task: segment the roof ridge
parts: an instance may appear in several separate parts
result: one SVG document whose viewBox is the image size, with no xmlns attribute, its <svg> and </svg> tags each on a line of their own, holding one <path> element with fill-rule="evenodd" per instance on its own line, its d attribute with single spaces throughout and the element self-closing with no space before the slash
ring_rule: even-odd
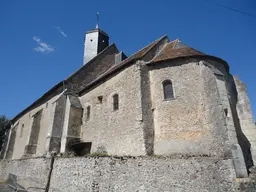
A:
<svg viewBox="0 0 256 192">
<path fill-rule="evenodd" d="M 15 116 L 12 119 L 12 121 L 16 120 L 18 117 L 26 113 L 26 111 L 30 110 L 33 106 L 37 104 L 37 102 L 41 101 L 42 100 L 50 94 L 55 90 L 61 86 L 63 86 L 63 90 L 64 88 L 65 82 L 69 81 L 69 80 L 82 70 L 86 65 L 84 65 L 81 67 L 73 73 L 66 78 L 62 80 L 49 89 L 48 90 L 47 92 L 43 94 L 32 103 L 26 108 L 24 109 Z M 90 63 L 94 61 L 106 51 L 112 47 L 115 46 L 117 50 L 115 43 L 113 43 L 104 49 L 97 55 L 89 61 L 86 64 Z"/>
<path fill-rule="evenodd" d="M 173 45 L 172 49 L 176 46 L 179 41 L 180 43 L 180 39 L 179 38 L 175 39 L 174 41 L 171 41 L 176 43 Z M 175 41 L 176 41 L 177 42 L 175 42 Z"/>
<path fill-rule="evenodd" d="M 170 42 L 166 43 L 165 44 L 159 52 L 148 62 L 150 62 L 156 57 L 162 53 L 162 52 L 165 48 Z"/>
<path fill-rule="evenodd" d="M 163 39 L 167 37 L 167 35 L 165 35 L 157 39 L 149 44 L 145 46 L 139 50 L 135 52 L 135 53 L 128 57 L 119 64 L 122 64 L 127 63 L 133 61 L 134 59 L 137 60 L 141 59 L 143 57 L 155 46 L 153 46 L 155 42 L 155 44 L 156 44 L 162 40 Z M 143 52 L 142 55 L 138 55 L 139 53 L 143 51 L 144 50 L 146 50 L 144 54 Z M 148 50 L 145 49 L 149 48 L 148 49 Z M 150 47 L 151 45 L 152 47 Z"/>
<path fill-rule="evenodd" d="M 85 90 L 96 82 L 98 81 L 105 76 L 114 71 L 119 69 L 120 68 L 125 66 L 135 60 L 138 60 L 142 58 L 153 48 L 162 40 L 167 37 L 168 39 L 167 35 L 165 35 L 157 39 L 151 43 L 144 47 L 138 51 L 134 53 L 134 54 L 127 58 L 117 65 L 115 65 L 110 68 L 95 79 L 91 82 L 86 85 L 83 89 L 79 91 L 79 95 L 80 94 Z M 150 47 L 148 50 L 140 56 L 136 57 L 136 53 L 137 54 L 141 51 L 142 51 L 148 47 L 149 47 Z M 155 45 L 153 44 L 155 43 Z M 152 45 L 154 45 L 153 47 Z"/>
<path fill-rule="evenodd" d="M 162 48 L 149 62 L 153 61 L 154 59 L 155 58 L 159 56 L 164 50 L 166 47 L 167 46 L 172 43 L 175 43 L 172 48 L 172 50 L 179 41 L 179 39 L 176 39 L 172 41 L 166 43 Z"/>
<path fill-rule="evenodd" d="M 149 47 L 149 51 L 148 49 L 141 57 L 142 59 L 150 50 L 154 49 L 152 48 L 154 47 L 162 40 L 167 37 L 168 39 L 167 35 L 165 35 L 157 39 L 148 45 L 154 44 L 152 43 L 157 43 L 155 45 L 150 48 Z M 147 47 L 147 46 L 146 45 L 146 47 Z"/>
<path fill-rule="evenodd" d="M 111 47 L 114 46 L 116 46 L 115 43 L 112 43 L 112 44 L 108 46 L 104 49 L 98 54 L 90 60 L 85 64 L 82 66 L 80 68 L 70 75 L 65 79 L 63 80 L 65 81 L 69 80 L 71 78 L 75 75 L 87 65 L 87 64 L 92 62 L 102 55 L 103 53 Z"/>
</svg>

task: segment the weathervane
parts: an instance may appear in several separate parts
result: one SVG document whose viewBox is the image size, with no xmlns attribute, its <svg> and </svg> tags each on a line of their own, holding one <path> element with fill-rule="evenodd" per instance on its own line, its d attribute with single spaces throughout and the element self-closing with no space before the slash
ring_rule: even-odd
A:
<svg viewBox="0 0 256 192">
<path fill-rule="evenodd" d="M 100 28 L 99 27 L 99 12 L 97 12 L 96 15 L 97 18 L 96 29 Z"/>
</svg>

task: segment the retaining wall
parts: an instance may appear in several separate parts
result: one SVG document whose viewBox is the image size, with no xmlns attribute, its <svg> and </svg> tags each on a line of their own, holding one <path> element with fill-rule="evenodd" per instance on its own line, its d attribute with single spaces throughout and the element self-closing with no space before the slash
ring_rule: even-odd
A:
<svg viewBox="0 0 256 192">
<path fill-rule="evenodd" d="M 17 176 L 17 182 L 21 185 L 27 189 L 31 187 L 41 188 L 45 188 L 47 184 L 48 179 L 51 165 L 51 159 L 43 158 L 35 158 L 33 159 L 9 160 L 0 161 L 0 181 L 2 181 L 7 180 L 9 173 L 11 173 Z M 41 189 L 42 190 L 31 190 L 34 191 L 45 191 Z"/>
<path fill-rule="evenodd" d="M 235 173 L 231 159 L 224 160 L 211 157 L 184 157 L 180 156 L 170 157 L 162 157 L 157 156 L 153 157 L 87 157 L 65 158 L 55 158 L 52 167 L 52 171 L 50 175 L 51 165 L 51 159 L 42 158 L 18 160 L 0 161 L 0 180 L 6 179 L 9 173 L 17 174 L 18 182 L 26 188 L 31 187 L 35 187 L 46 188 L 49 179 L 49 192 L 82 192 L 86 191 L 91 192 L 142 192 L 175 191 L 203 192 L 209 191 L 213 192 L 222 191 L 233 191 L 236 181 Z M 35 191 L 40 192 L 45 190 L 37 190 L 35 189 L 31 191 Z"/>
</svg>

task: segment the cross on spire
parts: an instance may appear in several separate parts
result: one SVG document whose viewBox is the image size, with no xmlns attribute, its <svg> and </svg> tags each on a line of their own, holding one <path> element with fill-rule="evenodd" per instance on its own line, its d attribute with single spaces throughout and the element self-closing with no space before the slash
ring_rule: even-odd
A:
<svg viewBox="0 0 256 192">
<path fill-rule="evenodd" d="M 99 12 L 97 12 L 96 15 L 97 18 L 96 29 L 100 28 L 99 27 Z"/>
</svg>

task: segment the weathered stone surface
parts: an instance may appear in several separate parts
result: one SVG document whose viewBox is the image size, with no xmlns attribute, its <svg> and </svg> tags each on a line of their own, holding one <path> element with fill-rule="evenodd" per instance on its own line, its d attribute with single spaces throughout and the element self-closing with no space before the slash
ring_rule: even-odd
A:
<svg viewBox="0 0 256 192">
<path fill-rule="evenodd" d="M 192 192 L 205 191 L 217 192 L 218 191 L 231 191 L 235 176 L 231 160 L 221 160 L 204 157 L 200 158 L 168 158 L 138 157 L 134 158 L 120 157 L 107 157 L 103 158 L 76 158 L 56 159 L 54 165 L 54 169 L 52 173 L 50 190 L 51 192 L 55 191 L 68 192 L 72 191 L 81 192 L 86 191 L 101 192 L 114 191 L 118 192 L 122 191 L 131 192 L 139 191 L 144 192 L 148 191 L 152 192 L 165 191 L 188 191 Z"/>
<path fill-rule="evenodd" d="M 244 159 L 243 155 L 242 150 L 239 144 L 237 144 L 232 146 L 232 151 L 233 161 L 236 173 L 236 177 L 239 178 L 246 178 L 248 177 L 248 173 L 246 168 Z"/>
<path fill-rule="evenodd" d="M 140 66 L 141 80 L 140 84 L 141 98 L 142 118 L 144 141 L 146 153 L 148 155 L 154 154 L 154 125 L 153 112 L 151 98 L 150 80 L 149 75 L 149 67 L 143 64 Z"/>
<path fill-rule="evenodd" d="M 164 37 L 160 42 L 140 51 L 141 57 L 134 57 L 136 54 L 123 63 L 115 67 L 113 62 L 115 55 L 118 51 L 113 44 L 89 63 L 76 72 L 63 82 L 63 91 L 60 95 L 54 94 L 50 97 L 35 108 L 27 113 L 19 117 L 15 123 L 21 122 L 22 127 L 17 127 L 17 135 L 13 136 L 14 143 L 10 142 L 11 148 L 9 158 L 20 158 L 24 149 L 37 156 L 42 156 L 50 151 L 65 153 L 70 145 L 83 152 L 75 154 L 96 153 L 107 153 L 111 155 L 130 155 L 134 156 L 147 155 L 168 155 L 181 154 L 187 156 L 201 156 L 221 159 L 232 158 L 236 172 L 236 177 L 247 177 L 247 171 L 253 164 L 252 155 L 255 159 L 255 138 L 256 132 L 250 125 L 253 119 L 244 86 L 238 81 L 231 82 L 232 77 L 229 73 L 229 68 L 225 62 L 219 59 L 212 57 L 186 55 L 187 57 L 170 57 L 172 52 L 165 52 L 161 49 L 166 47 L 167 37 Z M 173 86 L 174 98 L 169 100 L 164 99 L 162 81 L 171 80 Z M 156 64 L 152 59 L 164 52 L 164 60 L 158 60 Z M 40 117 L 33 125 L 33 116 L 41 111 Z M 99 185 L 95 180 L 93 190 L 98 190 Z M 113 95 L 118 95 L 118 102 L 113 101 Z M 83 144 L 87 143 L 89 147 L 84 150 Z M 23 134 L 23 124 L 25 124 L 23 136 L 16 137 Z M 172 43 L 167 45 L 172 48 Z M 232 85 L 235 91 L 231 90 Z"/>
<path fill-rule="evenodd" d="M 38 141 L 36 151 L 37 152 L 36 156 L 41 156 L 45 154 L 47 148 L 48 151 L 49 147 L 46 147 L 46 145 L 50 145 L 46 142 L 50 139 L 54 116 L 56 100 L 63 94 L 61 93 L 57 95 L 55 95 L 47 101 L 36 107 L 32 110 L 20 117 L 14 124 L 18 123 L 17 132 L 15 139 L 14 151 L 13 152 L 12 159 L 19 159 L 23 157 L 24 156 L 25 148 L 29 143 L 29 138 L 32 127 L 33 119 L 33 115 L 34 115 L 41 110 L 42 110 L 42 118 L 40 124 L 41 127 L 40 132 L 38 136 Z M 22 124 L 24 124 L 23 134 L 21 135 L 20 133 Z"/>
<path fill-rule="evenodd" d="M 51 159 L 39 158 L 34 159 L 12 160 L 8 160 L 0 161 L 0 181 L 6 181 L 10 172 L 17 176 L 17 182 L 26 188 L 31 188 L 27 191 L 42 192 L 49 186 L 49 191 L 54 192 L 59 191 L 64 192 L 77 191 L 95 191 L 99 192 L 112 191 L 140 192 L 177 191 L 202 192 L 206 191 L 213 192 L 225 191 L 244 192 L 254 192 L 256 184 L 255 167 L 250 169 L 250 178 L 236 178 L 235 171 L 231 159 L 221 159 L 205 157 L 193 157 L 178 155 L 170 157 L 154 156 L 150 157 L 93 157 L 69 158 L 55 158 L 54 164 L 51 164 Z"/>
<path fill-rule="evenodd" d="M 34 154 L 36 154 L 36 150 L 37 146 L 36 144 L 32 144 L 30 145 L 31 144 L 25 146 L 25 155 Z"/>
<path fill-rule="evenodd" d="M 237 93 L 236 97 L 237 101 L 236 105 L 236 109 L 240 124 L 240 135 L 243 136 L 243 144 L 249 147 L 246 148 L 250 148 L 246 151 L 245 150 L 245 155 L 250 155 L 253 160 L 254 165 L 255 165 L 256 159 L 256 131 L 254 122 L 254 118 L 252 112 L 250 102 L 247 94 L 246 87 L 243 83 L 238 77 L 234 77 L 234 82 L 236 87 Z"/>
<path fill-rule="evenodd" d="M 222 156 L 225 152 L 227 150 L 225 144 L 227 138 L 225 122 L 223 118 L 223 111 L 220 98 L 218 92 L 218 88 L 213 70 L 209 67 L 203 64 L 198 60 L 189 59 L 187 60 L 182 60 L 153 65 L 150 72 L 151 92 L 151 96 L 154 120 L 154 129 L 155 133 L 154 150 L 155 154 L 162 154 L 166 155 L 178 153 L 189 154 L 204 154 L 214 156 Z M 173 84 L 174 94 L 174 99 L 170 100 L 164 100 L 162 82 L 165 80 L 171 80 Z M 210 67 L 214 68 L 214 65 Z"/>
<path fill-rule="evenodd" d="M 42 110 L 38 111 L 33 117 L 33 121 L 30 134 L 29 139 L 29 145 L 36 145 L 37 147 L 39 135 L 41 126 Z"/>
<path fill-rule="evenodd" d="M 79 98 L 73 96 L 69 96 L 66 103 L 65 108 L 65 114 L 63 118 L 64 122 L 62 127 L 63 131 L 61 139 L 61 153 L 65 153 L 69 150 L 68 148 L 69 144 L 75 140 L 80 141 L 81 131 L 81 127 L 83 115 L 83 109 L 79 100 Z"/>
<path fill-rule="evenodd" d="M 11 173 L 17 176 L 17 182 L 21 185 L 26 188 L 33 187 L 45 188 L 47 183 L 50 169 L 51 161 L 51 159 L 41 158 L 37 158 L 33 159 L 13 160 L 6 160 L 0 161 L 0 180 L 6 180 L 8 177 L 9 173 Z"/>
<path fill-rule="evenodd" d="M 61 137 L 62 139 L 64 121 L 66 104 L 67 96 L 64 94 L 62 94 L 56 101 L 54 104 L 53 109 L 53 113 L 54 117 L 53 118 L 51 127 L 48 130 L 47 144 L 46 147 L 45 152 L 49 154 L 50 153 L 58 153 L 60 152 L 61 144 Z"/>
<path fill-rule="evenodd" d="M 17 129 L 19 124 L 16 125 L 10 130 L 9 135 L 10 133 L 9 138 L 9 142 L 7 142 L 8 144 L 7 146 L 6 157 L 4 158 L 8 159 L 12 159 L 14 150 L 15 150 L 14 145 L 15 147 Z"/>
<path fill-rule="evenodd" d="M 140 65 L 134 65 L 119 73 L 114 77 L 106 81 L 80 97 L 81 103 L 85 110 L 83 118 L 82 131 L 81 137 L 84 142 L 92 142 L 92 152 L 96 152 L 98 148 L 105 147 L 107 154 L 120 155 L 146 155 L 145 148 L 141 102 L 142 98 L 141 93 Z M 113 95 L 118 93 L 119 99 L 119 110 L 113 110 Z M 89 105 L 91 110 L 89 120 L 86 116 L 86 110 Z M 102 95 L 102 102 L 99 102 L 98 97 Z"/>
</svg>

